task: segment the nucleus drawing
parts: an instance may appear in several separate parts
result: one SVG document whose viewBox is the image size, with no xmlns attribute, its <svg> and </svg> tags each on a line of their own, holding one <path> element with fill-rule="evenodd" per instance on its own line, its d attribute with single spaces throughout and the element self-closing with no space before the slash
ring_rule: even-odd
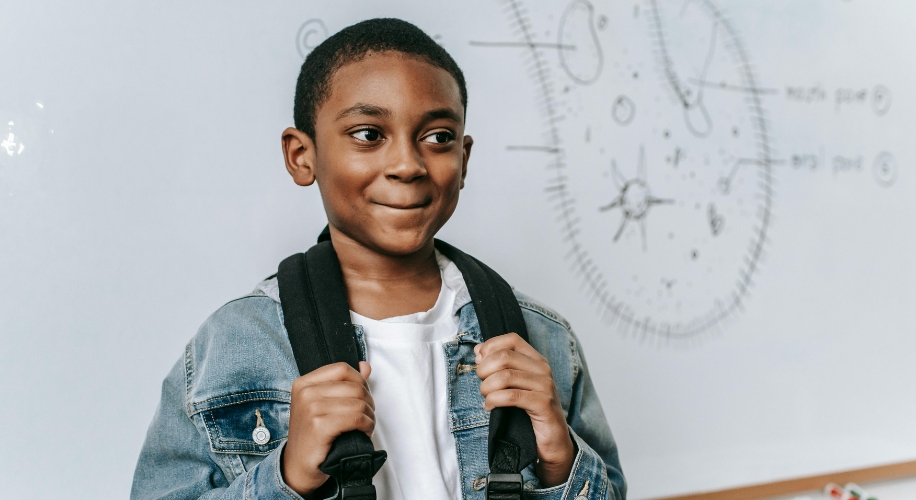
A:
<svg viewBox="0 0 916 500">
<path fill-rule="evenodd" d="M 616 166 L 616 162 L 612 160 L 612 167 L 615 185 L 619 193 L 610 204 L 600 207 L 599 211 L 606 211 L 616 208 L 620 208 L 622 214 L 619 228 L 615 233 L 613 241 L 617 242 L 630 221 L 634 221 L 639 224 L 643 250 L 647 249 L 647 225 L 646 216 L 653 205 L 673 203 L 673 200 L 658 198 L 653 196 L 647 182 L 647 176 L 644 149 L 640 147 L 637 178 L 627 179 L 622 176 Z"/>
</svg>

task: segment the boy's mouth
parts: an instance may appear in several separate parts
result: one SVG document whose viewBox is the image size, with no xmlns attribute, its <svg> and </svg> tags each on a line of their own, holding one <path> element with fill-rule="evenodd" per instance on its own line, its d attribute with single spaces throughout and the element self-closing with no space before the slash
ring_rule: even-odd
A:
<svg viewBox="0 0 916 500">
<path fill-rule="evenodd" d="M 408 203 L 388 202 L 375 202 L 378 204 L 386 207 L 395 209 L 404 210 L 419 208 L 425 207 L 431 203 L 431 200 L 423 200 L 421 201 Z"/>
</svg>

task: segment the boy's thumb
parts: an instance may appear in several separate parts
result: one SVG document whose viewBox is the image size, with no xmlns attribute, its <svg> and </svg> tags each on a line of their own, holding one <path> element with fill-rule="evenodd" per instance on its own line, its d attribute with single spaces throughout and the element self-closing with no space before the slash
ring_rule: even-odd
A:
<svg viewBox="0 0 916 500">
<path fill-rule="evenodd" d="M 368 362 L 364 361 L 359 361 L 359 370 L 360 374 L 364 379 L 368 379 L 371 373 L 371 367 Z"/>
</svg>

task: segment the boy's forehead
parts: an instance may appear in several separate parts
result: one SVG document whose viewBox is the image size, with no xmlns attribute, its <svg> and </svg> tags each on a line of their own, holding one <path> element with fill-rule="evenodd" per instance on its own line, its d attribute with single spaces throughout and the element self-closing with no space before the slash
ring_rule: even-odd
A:
<svg viewBox="0 0 916 500">
<path fill-rule="evenodd" d="M 459 117 L 463 117 L 460 89 L 456 80 L 448 71 L 432 64 L 421 57 L 392 51 L 380 52 L 369 52 L 357 60 L 345 63 L 335 70 L 329 81 L 328 96 L 318 110 L 318 118 L 335 119 L 342 110 L 360 105 L 376 106 L 388 111 L 407 110 L 422 113 L 429 107 L 440 108 L 445 107 L 452 108 Z"/>
</svg>

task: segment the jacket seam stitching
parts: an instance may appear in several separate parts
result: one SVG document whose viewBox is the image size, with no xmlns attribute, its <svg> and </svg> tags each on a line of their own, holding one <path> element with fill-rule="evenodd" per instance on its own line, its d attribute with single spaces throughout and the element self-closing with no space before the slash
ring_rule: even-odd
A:
<svg viewBox="0 0 916 500">
<path fill-rule="evenodd" d="M 204 420 L 204 426 L 206 430 L 208 436 L 210 447 L 211 452 L 217 452 L 215 444 L 217 442 L 221 439 L 218 428 L 215 424 L 215 419 L 213 419 L 212 414 L 207 413 L 201 416 L 202 420 Z M 207 420 L 209 420 L 213 425 L 208 425 Z M 214 439 L 214 433 L 216 433 L 216 439 Z M 210 430 L 213 429 L 213 432 Z"/>
<path fill-rule="evenodd" d="M 276 443 L 282 442 L 285 438 L 280 438 L 268 442 L 263 445 L 253 445 L 248 441 L 224 440 L 221 439 L 220 443 L 228 445 L 231 444 L 237 445 L 256 446 L 270 446 Z M 265 451 L 267 452 L 256 450 L 250 450 L 250 453 L 258 453 L 269 454 L 271 450 Z M 233 451 L 242 451 L 249 452 L 249 450 L 230 450 Z"/>
<path fill-rule="evenodd" d="M 208 406 L 204 408 L 194 409 L 191 414 L 192 416 L 196 414 L 237 404 L 247 403 L 254 401 L 270 401 L 282 403 L 289 403 L 290 400 L 279 397 L 272 397 L 267 396 L 263 397 L 247 397 L 241 400 L 218 404 L 212 406 Z M 222 396 L 218 398 L 212 398 L 208 401 L 229 397 L 236 396 L 235 394 L 228 396 Z M 197 406 L 207 401 L 203 401 L 198 403 L 194 403 L 193 406 Z M 239 393 L 242 394 L 252 394 L 252 392 L 247 393 Z M 283 391 L 275 391 L 279 393 Z"/>
<path fill-rule="evenodd" d="M 483 415 L 476 415 L 478 416 L 473 416 L 461 418 L 455 421 L 455 425 L 463 425 L 477 422 L 482 421 L 486 421 L 488 420 L 487 416 Z"/>
<path fill-rule="evenodd" d="M 269 456 L 272 452 L 277 449 L 276 447 L 270 450 L 266 451 L 260 451 L 240 449 L 213 449 L 212 446 L 210 452 L 226 456 L 239 458 L 241 454 L 242 455 Z"/>
<path fill-rule="evenodd" d="M 193 365 L 192 344 L 190 341 L 186 346 L 185 351 L 185 380 L 186 384 L 185 403 L 185 413 L 188 418 L 192 417 L 191 408 L 191 403 L 190 398 L 192 385 L 193 371 Z"/>
<path fill-rule="evenodd" d="M 221 309 L 226 306 L 235 302 L 238 301 L 251 298 L 264 298 L 269 300 L 275 302 L 272 298 L 262 293 L 254 294 L 256 293 L 251 293 L 233 299 L 228 301 L 218 308 Z"/>
<path fill-rule="evenodd" d="M 578 474 L 580 468 L 586 452 L 580 447 L 579 452 L 576 457 L 571 471 L 570 479 L 567 483 L 564 493 L 562 497 L 567 499 L 570 495 L 574 495 L 572 488 L 574 480 Z"/>
<path fill-rule="evenodd" d="M 275 476 L 278 485 L 282 491 L 283 491 L 292 498 L 297 498 L 295 497 L 299 495 L 294 495 L 283 481 L 282 479 L 281 472 L 280 457 L 278 456 L 274 465 L 275 472 Z"/>
<path fill-rule="evenodd" d="M 523 299 L 518 299 L 519 306 L 536 313 L 540 314 L 546 318 L 555 322 L 568 331 L 571 330 L 571 326 L 565 319 L 541 306 Z"/>
<path fill-rule="evenodd" d="M 240 396 L 248 394 L 260 394 L 265 393 L 267 394 L 272 393 L 289 394 L 289 391 L 285 391 L 278 389 L 258 389 L 253 391 L 237 392 L 223 396 L 214 396 L 211 398 L 204 399 L 192 404 L 197 405 L 211 401 L 215 401 L 218 399 Z"/>
<path fill-rule="evenodd" d="M 569 342 L 570 356 L 572 363 L 572 385 L 575 385 L 575 381 L 578 379 L 579 374 L 581 370 L 581 360 L 579 355 L 579 351 L 577 339 L 573 335 L 569 335 Z"/>
<path fill-rule="evenodd" d="M 454 427 L 452 432 L 455 432 L 475 428 L 482 427 L 489 424 L 487 420 L 482 420 L 478 422 L 470 422 L 466 424 Z"/>
<path fill-rule="evenodd" d="M 211 397 L 191 404 L 196 406 L 204 403 L 221 399 L 246 395 L 255 394 L 265 394 L 278 393 L 283 394 L 288 396 L 290 394 L 289 391 L 285 391 L 276 389 L 260 389 L 258 390 L 248 391 L 237 393 L 233 393 L 225 395 Z M 248 401 L 246 399 L 237 402 Z"/>
</svg>

